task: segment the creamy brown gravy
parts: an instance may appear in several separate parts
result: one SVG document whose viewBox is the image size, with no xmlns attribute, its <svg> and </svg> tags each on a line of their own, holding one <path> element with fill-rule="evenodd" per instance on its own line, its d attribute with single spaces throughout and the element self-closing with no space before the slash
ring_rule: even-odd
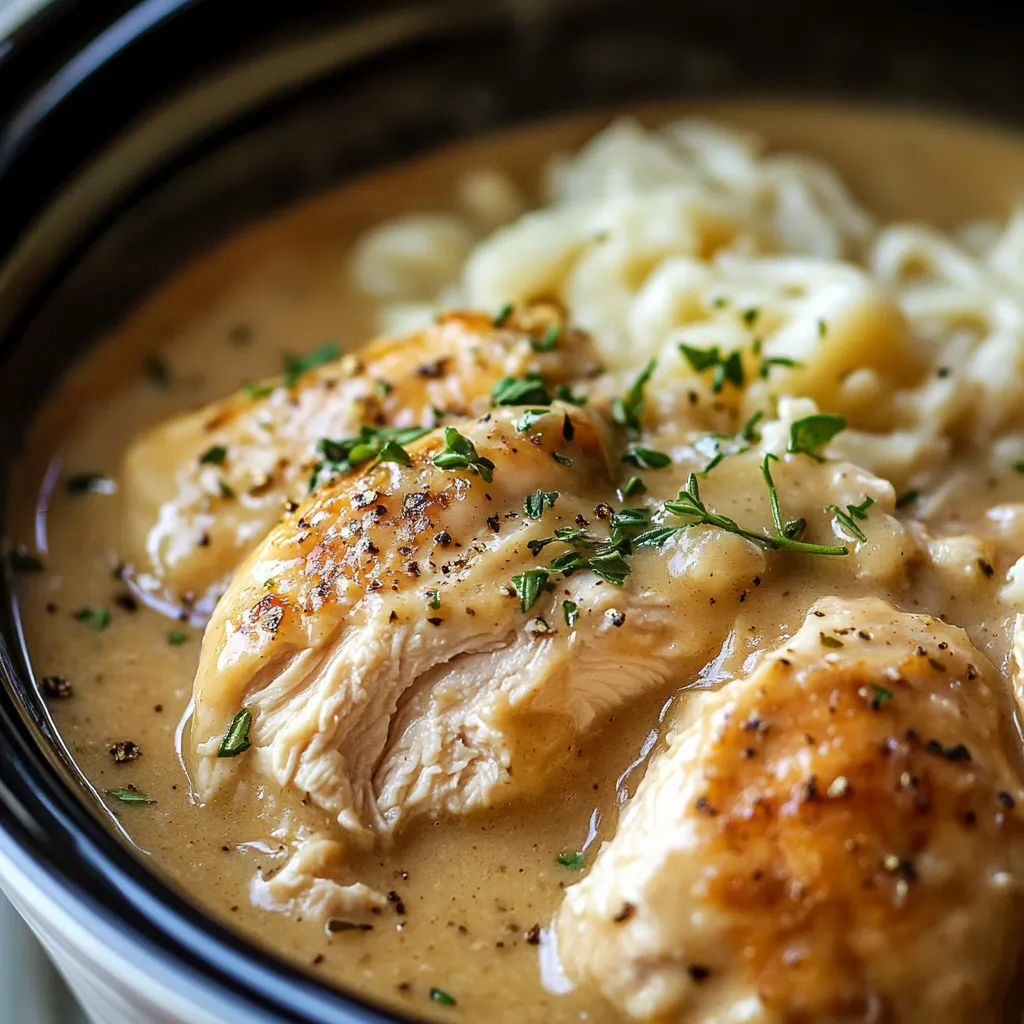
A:
<svg viewBox="0 0 1024 1024">
<path fill-rule="evenodd" d="M 658 711 L 672 693 L 659 693 L 607 724 L 553 783 L 547 797 L 466 821 L 428 823 L 406 836 L 394 853 L 366 859 L 359 877 L 401 897 L 370 933 L 325 934 L 319 926 L 252 907 L 247 888 L 255 870 L 277 870 L 283 862 L 271 835 L 286 808 L 250 782 L 218 805 L 200 809 L 188 803 L 186 780 L 175 755 L 175 728 L 187 701 L 201 638 L 199 629 L 174 622 L 143 606 L 131 613 L 114 600 L 128 591 L 111 574 L 120 550 L 114 497 L 67 495 L 62 481 L 71 472 L 115 473 L 124 447 L 140 428 L 278 370 L 282 351 L 302 352 L 330 339 L 354 348 L 371 335 L 369 302 L 347 285 L 346 251 L 361 231 L 396 213 L 452 206 L 454 178 L 475 166 L 500 166 L 530 188 L 546 155 L 578 145 L 609 120 L 605 114 L 527 128 L 432 154 L 303 204 L 224 244 L 168 284 L 59 382 L 32 432 L 14 490 L 10 539 L 39 546 L 48 570 L 20 583 L 25 632 L 37 675 L 60 674 L 74 683 L 74 698 L 51 702 L 54 717 L 74 757 L 99 790 L 132 783 L 158 801 L 150 806 L 115 806 L 114 813 L 148 862 L 219 918 L 312 971 L 415 1015 L 486 1020 L 612 1021 L 615 1014 L 589 992 L 549 995 L 539 981 L 537 950 L 523 936 L 534 924 L 547 925 L 574 874 L 555 863 L 559 851 L 580 849 L 611 834 L 619 806 L 642 776 L 644 739 L 658 728 Z M 866 112 L 834 106 L 718 103 L 648 110 L 650 120 L 696 111 L 764 134 L 773 146 L 814 152 L 835 164 L 864 203 L 882 217 L 921 218 L 945 226 L 977 214 L 1004 216 L 1024 179 L 1024 142 L 990 128 L 908 114 Z M 174 379 L 169 391 L 157 390 L 140 367 L 152 352 L 166 359 Z M 83 606 L 108 606 L 113 622 L 102 634 L 71 618 Z M 143 756 L 128 765 L 114 765 L 107 748 L 118 739 L 138 742 Z M 457 998 L 454 1009 L 430 1003 L 431 985 Z M 168 632 L 180 628 L 188 637 L 179 647 L 168 643 Z M 751 646 L 742 646 L 725 667 L 734 669 Z M 998 661 L 1004 652 L 990 641 L 986 646 Z M 755 646 L 775 639 L 756 633 Z"/>
</svg>

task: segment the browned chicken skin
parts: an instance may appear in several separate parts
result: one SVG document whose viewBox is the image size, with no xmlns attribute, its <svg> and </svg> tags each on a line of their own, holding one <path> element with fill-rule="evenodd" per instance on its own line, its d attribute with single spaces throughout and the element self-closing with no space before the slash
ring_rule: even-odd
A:
<svg viewBox="0 0 1024 1024">
<path fill-rule="evenodd" d="M 480 313 L 452 313 L 410 338 L 380 340 L 359 351 L 285 381 L 270 381 L 149 430 L 128 450 L 122 472 L 123 506 L 132 547 L 128 554 L 142 592 L 205 618 L 243 557 L 279 519 L 285 502 L 302 500 L 318 459 L 318 442 L 357 435 L 361 427 L 430 427 L 487 410 L 492 386 L 503 377 L 540 373 L 551 384 L 586 378 L 599 369 L 587 336 L 564 326 L 557 308 L 539 305 L 515 311 L 498 320 Z M 557 347 L 544 343 L 557 331 Z"/>
</svg>

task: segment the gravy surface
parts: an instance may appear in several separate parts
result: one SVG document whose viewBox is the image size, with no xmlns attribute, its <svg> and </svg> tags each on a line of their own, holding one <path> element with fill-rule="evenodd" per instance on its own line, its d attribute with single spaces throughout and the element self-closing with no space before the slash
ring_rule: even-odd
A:
<svg viewBox="0 0 1024 1024">
<path fill-rule="evenodd" d="M 348 282 L 347 252 L 359 234 L 387 217 L 414 210 L 452 207 L 454 181 L 468 169 L 499 166 L 533 193 L 538 169 L 551 152 L 576 147 L 609 119 L 602 114 L 530 127 L 434 153 L 320 196 L 233 238 L 166 285 L 59 382 L 33 429 L 13 489 L 10 540 L 39 550 L 47 571 L 20 579 L 20 608 L 35 673 L 67 678 L 75 689 L 71 699 L 50 701 L 55 722 L 77 762 L 99 791 L 133 785 L 156 801 L 147 805 L 116 804 L 111 811 L 143 858 L 217 918 L 309 970 L 416 1017 L 608 1022 L 619 1018 L 598 996 L 583 990 L 557 995 L 542 982 L 533 927 L 547 927 L 575 873 L 557 862 L 560 851 L 592 851 L 610 835 L 658 740 L 660 711 L 695 679 L 644 699 L 594 732 L 543 797 L 463 821 L 433 821 L 414 828 L 391 853 L 367 856 L 359 871 L 367 883 L 395 894 L 373 931 L 325 934 L 321 927 L 252 904 L 249 889 L 252 876 L 281 868 L 285 849 L 273 841 L 284 820 L 317 822 L 311 811 L 250 781 L 207 808 L 194 806 L 176 751 L 176 729 L 188 701 L 201 638 L 199 627 L 174 621 L 134 599 L 118 576 L 121 542 L 113 494 L 66 492 L 67 477 L 85 471 L 114 479 L 125 445 L 141 428 L 280 370 L 282 352 L 306 352 L 330 339 L 351 350 L 373 336 L 371 303 Z M 1024 141 L 995 129 L 908 113 L 884 113 L 821 105 L 716 103 L 647 110 L 645 120 L 697 113 L 764 134 L 770 145 L 810 152 L 836 165 L 860 200 L 881 217 L 919 218 L 945 227 L 975 216 L 1005 216 L 1024 178 Z M 722 671 L 737 670 L 750 650 L 768 645 L 787 627 L 788 609 L 767 629 L 723 658 Z M 79 609 L 109 608 L 111 622 L 102 632 L 73 617 Z M 138 745 L 140 757 L 117 765 L 108 749 L 122 740 Z M 973 637 L 1001 665 L 1005 657 L 1000 637 Z M 454 1007 L 431 998 L 432 987 L 452 995 Z M 960 606 L 957 621 L 970 630 L 970 610 Z M 987 492 L 977 499 L 994 505 L 1000 495 Z M 156 379 L 166 366 L 168 387 Z"/>
</svg>

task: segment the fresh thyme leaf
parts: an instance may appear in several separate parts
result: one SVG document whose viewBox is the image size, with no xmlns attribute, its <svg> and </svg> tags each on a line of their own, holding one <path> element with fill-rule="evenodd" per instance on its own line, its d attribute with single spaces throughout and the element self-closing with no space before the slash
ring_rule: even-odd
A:
<svg viewBox="0 0 1024 1024">
<path fill-rule="evenodd" d="M 153 384 L 162 389 L 166 390 L 170 388 L 172 383 L 172 375 L 168 363 L 162 358 L 154 354 L 150 354 L 144 358 L 143 368 L 147 376 Z"/>
<path fill-rule="evenodd" d="M 111 479 L 101 474 L 86 472 L 70 475 L 66 482 L 66 489 L 69 494 L 83 494 L 87 493 L 100 494 L 108 494 L 113 492 L 115 485 Z"/>
<path fill-rule="evenodd" d="M 841 416 L 819 413 L 796 420 L 791 424 L 787 452 L 805 454 L 819 462 L 826 461 L 820 454 L 820 450 L 839 433 L 846 428 L 846 420 Z"/>
<path fill-rule="evenodd" d="M 569 385 L 565 384 L 558 384 L 554 390 L 554 398 L 560 401 L 577 406 L 584 406 L 588 400 L 588 396 L 574 393 Z"/>
<path fill-rule="evenodd" d="M 477 474 L 486 482 L 490 483 L 493 479 L 494 462 L 479 455 L 473 443 L 455 428 L 447 426 L 444 430 L 444 448 L 433 457 L 433 464 L 439 468 L 452 470 L 465 469 Z"/>
<path fill-rule="evenodd" d="M 407 467 L 411 465 L 411 458 L 407 451 L 394 440 L 388 440 L 381 447 L 377 456 L 377 461 L 381 463 L 388 462 L 398 464 Z"/>
<path fill-rule="evenodd" d="M 565 466 L 571 466 L 573 462 L 572 458 L 560 452 L 553 452 L 552 457 L 555 461 Z"/>
<path fill-rule="evenodd" d="M 37 573 L 44 571 L 44 565 L 41 559 L 32 553 L 24 546 L 18 546 L 8 552 L 7 559 L 12 570 L 21 573 Z"/>
<path fill-rule="evenodd" d="M 631 445 L 624 452 L 621 461 L 638 467 L 642 469 L 657 469 L 664 468 L 670 465 L 672 461 L 671 457 L 665 453 L 636 445 Z"/>
<path fill-rule="evenodd" d="M 436 610 L 440 608 L 441 604 L 441 599 L 440 592 L 436 590 L 428 590 L 426 593 L 429 599 L 428 606 L 431 610 Z"/>
<path fill-rule="evenodd" d="M 720 350 L 716 347 L 704 350 L 680 343 L 679 349 L 695 372 L 703 372 L 716 366 L 721 360 Z"/>
<path fill-rule="evenodd" d="M 567 627 L 573 628 L 578 620 L 578 607 L 576 603 L 570 600 L 565 600 L 562 604 L 562 609 Z"/>
<path fill-rule="evenodd" d="M 562 867 L 574 871 L 580 871 L 584 867 L 585 857 L 581 851 L 562 851 L 557 854 L 556 859 L 557 863 Z"/>
<path fill-rule="evenodd" d="M 822 339 L 826 337 L 828 329 L 828 323 L 823 319 L 819 319 L 817 322 L 818 336 Z"/>
<path fill-rule="evenodd" d="M 105 791 L 107 795 L 112 797 L 123 803 L 146 804 L 156 803 L 155 801 L 133 786 L 109 789 Z"/>
<path fill-rule="evenodd" d="M 301 376 L 311 370 L 326 364 L 339 357 L 341 353 L 339 345 L 335 342 L 328 342 L 316 349 L 303 355 L 297 355 L 286 353 L 282 356 L 283 368 L 287 387 L 293 387 Z"/>
<path fill-rule="evenodd" d="M 542 569 L 530 569 L 521 574 L 516 575 L 512 577 L 512 584 L 521 602 L 521 608 L 524 613 L 529 611 L 547 586 L 549 575 L 547 571 Z"/>
<path fill-rule="evenodd" d="M 636 476 L 631 476 L 619 490 L 620 500 L 624 500 L 637 494 L 646 493 L 647 488 L 642 479 Z"/>
<path fill-rule="evenodd" d="M 247 709 L 242 709 L 234 717 L 220 744 L 217 754 L 218 758 L 236 757 L 251 747 L 250 732 L 252 720 L 251 712 Z"/>
<path fill-rule="evenodd" d="M 83 607 L 73 612 L 73 618 L 78 621 L 89 625 L 97 632 L 102 632 L 110 625 L 111 617 L 109 610 L 104 607 Z"/>
<path fill-rule="evenodd" d="M 551 412 L 550 408 L 544 409 L 527 409 L 516 425 L 516 429 L 521 432 L 526 432 L 540 419 Z"/>
<path fill-rule="evenodd" d="M 244 386 L 244 390 L 247 396 L 254 400 L 258 400 L 267 397 L 275 390 L 274 386 L 265 386 L 249 381 Z"/>
<path fill-rule="evenodd" d="M 523 507 L 524 512 L 529 518 L 540 519 L 545 508 L 553 507 L 560 493 L 556 491 L 546 492 L 538 488 L 525 499 Z"/>
<path fill-rule="evenodd" d="M 491 388 L 492 405 L 496 407 L 511 405 L 551 405 L 552 399 L 542 379 L 535 374 L 524 377 L 504 377 Z"/>
<path fill-rule="evenodd" d="M 712 308 L 720 309 L 726 307 L 729 301 L 726 296 L 717 296 L 712 300 L 710 304 Z"/>
<path fill-rule="evenodd" d="M 758 318 L 760 312 L 757 307 L 752 307 L 742 311 L 740 314 L 741 318 L 747 326 L 752 326 Z"/>
<path fill-rule="evenodd" d="M 555 350 L 562 333 L 562 326 L 558 324 L 552 324 L 547 328 L 540 340 L 531 340 L 531 346 L 535 352 L 550 352 Z"/>
<path fill-rule="evenodd" d="M 223 465 L 227 456 L 227 448 L 222 445 L 214 445 L 207 449 L 199 458 L 199 464 L 210 464 L 219 466 Z"/>
<path fill-rule="evenodd" d="M 650 523 L 653 510 L 649 506 L 630 508 L 624 508 L 612 514 L 610 522 L 613 529 L 620 532 L 633 528 L 647 527 Z"/>
<path fill-rule="evenodd" d="M 613 400 L 611 411 L 614 422 L 623 427 L 630 430 L 638 430 L 640 426 L 639 418 L 645 405 L 644 392 L 645 387 L 652 375 L 656 365 L 656 360 L 651 358 L 624 395 Z"/>
<path fill-rule="evenodd" d="M 763 411 L 759 410 L 754 413 L 741 428 L 739 436 L 748 442 L 755 443 L 760 440 L 760 433 L 758 429 L 758 425 L 765 415 Z"/>
<path fill-rule="evenodd" d="M 177 630 L 173 630 L 168 633 L 167 638 L 169 644 L 173 646 L 180 646 L 186 642 L 189 636 L 183 631 Z"/>
<path fill-rule="evenodd" d="M 741 352 L 737 349 L 723 356 L 720 350 L 717 346 L 704 350 L 680 343 L 679 349 L 694 371 L 698 373 L 713 369 L 712 382 L 713 393 L 719 393 L 727 381 L 740 388 L 744 384 L 745 378 Z"/>
<path fill-rule="evenodd" d="M 767 357 L 762 360 L 759 370 L 759 376 L 763 379 L 768 379 L 770 372 L 773 367 L 799 368 L 804 365 L 797 360 L 787 357 Z"/>
<path fill-rule="evenodd" d="M 492 323 L 494 327 L 499 328 L 504 327 L 514 311 L 514 303 L 507 302 L 502 305 L 493 318 Z"/>
<path fill-rule="evenodd" d="M 768 489 L 773 522 L 776 534 L 774 547 L 811 554 L 830 555 L 848 555 L 847 546 L 831 545 L 819 545 L 803 542 L 796 539 L 803 531 L 806 525 L 803 518 L 783 523 L 781 516 L 777 492 L 770 471 L 770 462 L 779 460 L 776 456 L 768 452 L 762 462 L 762 476 Z"/>
<path fill-rule="evenodd" d="M 848 532 L 861 542 L 865 542 L 867 538 L 862 529 L 857 524 L 857 520 L 863 521 L 867 519 L 867 509 L 874 504 L 874 498 L 866 497 L 859 505 L 846 505 L 846 512 L 834 504 L 825 506 L 825 510 L 833 512 L 836 518 Z"/>
<path fill-rule="evenodd" d="M 447 1006 L 452 1006 L 456 1005 L 456 1000 L 448 993 L 436 987 L 430 987 L 429 996 L 431 1001 Z"/>
<path fill-rule="evenodd" d="M 911 489 L 896 498 L 895 507 L 899 509 L 903 508 L 917 500 L 920 496 L 920 491 L 916 489 Z"/>
<path fill-rule="evenodd" d="M 892 691 L 878 684 L 870 683 L 870 688 L 872 695 L 869 704 L 872 710 L 876 710 L 883 705 L 893 700 L 895 696 Z"/>
</svg>

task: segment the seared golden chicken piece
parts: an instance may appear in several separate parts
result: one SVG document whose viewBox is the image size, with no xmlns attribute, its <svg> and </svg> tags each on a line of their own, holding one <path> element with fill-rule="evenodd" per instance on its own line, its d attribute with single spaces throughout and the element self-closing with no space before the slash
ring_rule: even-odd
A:
<svg viewBox="0 0 1024 1024">
<path fill-rule="evenodd" d="M 1012 987 L 1021 962 L 1024 861 L 1020 751 L 997 699 L 999 675 L 960 630 L 926 616 L 901 613 L 878 599 L 850 601 L 828 598 L 815 605 L 795 637 L 765 658 L 753 673 L 712 694 L 695 697 L 666 751 L 652 766 L 612 841 L 601 850 L 588 877 L 568 891 L 556 925 L 559 953 L 572 978 L 597 987 L 628 1017 L 679 1022 L 948 1022 L 1020 1020 L 1019 994 Z"/>
<path fill-rule="evenodd" d="M 496 322 L 483 314 L 447 314 L 422 332 L 400 340 L 381 340 L 354 354 L 286 380 L 255 387 L 163 424 L 144 434 L 127 452 L 121 477 L 130 547 L 128 554 L 142 590 L 204 618 L 240 561 L 281 517 L 283 505 L 305 497 L 321 440 L 353 437 L 363 426 L 432 427 L 448 418 L 480 414 L 489 406 L 489 391 L 500 378 L 538 373 L 552 384 L 592 375 L 598 367 L 586 335 L 562 327 L 557 311 L 545 305 L 517 310 Z"/>
<path fill-rule="evenodd" d="M 695 672 L 717 650 L 734 620 L 742 582 L 765 571 L 765 555 L 739 537 L 696 537 L 677 570 L 658 550 L 638 553 L 627 586 L 621 556 L 597 549 L 589 538 L 609 533 L 603 499 L 611 489 L 603 428 L 587 411 L 557 403 L 545 413 L 506 407 L 407 445 L 409 466 L 393 461 L 328 484 L 270 534 L 241 568 L 207 628 L 194 694 L 195 784 L 205 799 L 241 760 L 252 760 L 265 777 L 308 794 L 352 835 L 387 834 L 415 814 L 466 813 L 536 789 L 597 714 L 680 672 Z M 243 706 L 252 713 L 252 750 L 239 760 L 217 759 L 220 738 Z M 565 566 L 570 575 L 543 566 L 579 556 L 587 565 Z M 576 546 L 551 540 L 557 529 L 579 536 Z M 679 628 L 688 613 L 700 626 Z"/>
</svg>

